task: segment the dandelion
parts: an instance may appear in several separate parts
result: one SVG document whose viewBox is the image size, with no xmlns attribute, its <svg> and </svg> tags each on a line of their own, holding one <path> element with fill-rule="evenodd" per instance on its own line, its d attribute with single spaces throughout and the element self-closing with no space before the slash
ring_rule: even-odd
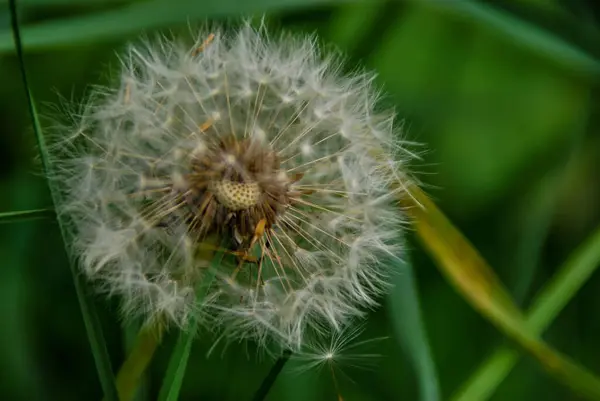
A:
<svg viewBox="0 0 600 401">
<path fill-rule="evenodd" d="M 201 32 L 193 45 L 165 37 L 130 46 L 121 59 L 122 66 L 115 88 L 96 87 L 89 99 L 77 112 L 71 112 L 71 125 L 60 129 L 52 147 L 52 181 L 62 196 L 57 208 L 73 239 L 72 249 L 84 274 L 102 291 L 121 298 L 124 318 L 141 317 L 149 324 L 160 321 L 188 328 L 192 317 L 201 324 L 222 328 L 225 336 L 237 339 L 251 338 L 264 344 L 270 340 L 298 349 L 306 329 L 339 330 L 345 323 L 377 305 L 377 299 L 388 287 L 388 270 L 385 258 L 402 255 L 401 233 L 403 218 L 393 204 L 398 194 L 388 190 L 388 184 L 401 170 L 403 158 L 391 157 L 405 151 L 393 127 L 394 113 L 374 111 L 379 94 L 373 88 L 373 75 L 366 73 L 341 74 L 337 57 L 320 55 L 314 38 L 285 36 L 270 38 L 263 27 L 256 29 L 247 24 L 233 31 Z M 214 249 L 226 249 L 228 256 L 215 269 L 203 255 L 209 238 L 217 238 Z M 199 302 L 196 290 L 204 285 L 208 294 Z"/>
</svg>

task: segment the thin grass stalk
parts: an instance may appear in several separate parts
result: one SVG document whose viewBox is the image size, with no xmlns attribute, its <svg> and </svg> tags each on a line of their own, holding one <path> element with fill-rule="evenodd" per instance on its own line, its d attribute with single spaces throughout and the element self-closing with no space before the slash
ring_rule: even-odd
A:
<svg viewBox="0 0 600 401">
<path fill-rule="evenodd" d="M 100 382 L 106 399 L 110 401 L 118 400 L 114 377 L 100 321 L 93 302 L 88 296 L 85 284 L 78 273 L 72 258 L 68 255 L 70 268 L 86 331 L 94 359 Z M 45 141 L 38 118 L 34 100 L 30 89 L 25 62 L 17 10 L 16 0 L 9 0 L 9 6 L 12 32 L 22 80 L 26 93 L 26 97 L 35 135 L 41 158 L 43 171 L 47 174 L 49 170 L 49 165 Z M 67 234 L 61 219 L 57 219 L 63 243 L 67 245 Z M 49 189 L 53 204 L 57 203 L 59 197 L 58 193 L 53 186 L 49 185 Z"/>
</svg>

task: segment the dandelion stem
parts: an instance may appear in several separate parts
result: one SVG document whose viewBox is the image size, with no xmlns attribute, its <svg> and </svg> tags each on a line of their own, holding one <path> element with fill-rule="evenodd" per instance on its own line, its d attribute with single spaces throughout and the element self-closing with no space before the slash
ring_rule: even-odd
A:
<svg viewBox="0 0 600 401">
<path fill-rule="evenodd" d="M 292 355 L 292 351 L 286 348 L 270 370 L 267 376 L 266 376 L 258 390 L 256 392 L 252 400 L 255 401 L 261 401 L 265 399 L 274 383 L 287 362 Z"/>
</svg>

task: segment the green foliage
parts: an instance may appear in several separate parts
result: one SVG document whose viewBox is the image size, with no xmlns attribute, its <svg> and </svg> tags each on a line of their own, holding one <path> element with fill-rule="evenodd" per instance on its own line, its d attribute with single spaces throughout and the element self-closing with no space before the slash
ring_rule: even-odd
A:
<svg viewBox="0 0 600 401">
<path fill-rule="evenodd" d="M 180 333 L 169 362 L 167 369 L 158 397 L 158 401 L 174 401 L 178 400 L 192 346 L 195 335 L 194 329 L 189 331 Z M 208 274 L 214 274 L 222 260 L 223 256 L 223 252 L 217 252 L 211 262 L 212 270 Z M 212 278 L 209 278 L 205 286 L 197 290 L 197 298 L 199 302 L 205 297 L 212 282 Z M 194 327 L 195 323 L 193 320 L 190 327 Z"/>
<path fill-rule="evenodd" d="M 388 298 L 389 317 L 393 328 L 394 337 L 400 341 L 416 373 L 419 386 L 420 399 L 424 401 L 435 401 L 441 399 L 437 374 L 428 341 L 428 337 L 425 331 L 424 323 L 419 300 L 413 268 L 410 262 L 403 262 L 398 264 L 394 279 L 394 288 Z"/>
<path fill-rule="evenodd" d="M 396 106 L 409 139 L 424 143 L 423 161 L 413 167 L 433 198 L 495 269 L 499 281 L 510 284 L 499 298 L 504 307 L 516 298 L 524 310 L 524 328 L 536 342 L 543 332 L 545 341 L 591 371 L 600 372 L 600 351 L 597 346 L 600 278 L 592 274 L 599 264 L 600 145 L 594 91 L 600 71 L 599 54 L 589 50 L 599 43 L 598 28 L 591 15 L 600 15 L 597 4 L 587 1 L 589 9 L 577 9 L 568 2 L 533 0 L 508 1 L 435 1 L 255 0 L 251 1 L 143 0 L 24 0 L 18 3 L 29 85 L 22 86 L 8 10 L 0 4 L 0 96 L 3 133 L 0 137 L 0 240 L 0 302 L 5 320 L 0 343 L 0 368 L 6 377 L 1 389 L 6 399 L 59 400 L 101 399 L 104 393 L 115 396 L 111 369 L 125 361 L 115 302 L 91 297 L 74 267 L 69 273 L 59 227 L 54 220 L 49 196 L 34 159 L 39 149 L 44 163 L 44 138 L 36 120 L 32 130 L 27 108 L 29 89 L 43 115 L 49 115 L 59 93 L 78 101 L 87 85 L 99 83 L 125 40 L 161 28 L 186 31 L 190 25 L 267 13 L 269 24 L 296 31 L 316 31 L 325 42 L 331 42 L 348 56 L 348 69 L 363 65 L 375 70 L 388 95 L 383 101 Z M 380 310 L 372 312 L 360 340 L 391 335 L 391 340 L 374 343 L 379 358 L 375 368 L 365 370 L 345 365 L 339 379 L 344 401 L 391 400 L 483 400 L 570 400 L 573 394 L 519 350 L 506 346 L 504 334 L 491 326 L 438 274 L 420 247 L 410 245 L 407 265 L 399 266 L 395 289 Z M 273 359 L 258 357 L 249 344 L 235 344 L 206 356 L 216 338 L 203 332 L 192 346 L 189 335 L 159 348 L 147 376 L 147 385 L 138 399 L 250 400 L 273 365 Z M 292 357 L 274 383 L 267 400 L 336 400 L 337 394 L 328 367 L 298 375 L 291 370 L 300 363 Z"/>
<path fill-rule="evenodd" d="M 74 261 L 70 261 L 69 265 L 84 322 L 89 343 L 93 353 L 97 371 L 107 401 L 114 401 L 118 400 L 110 361 L 100 321 L 93 301 L 87 292 L 86 286 L 76 269 Z M 11 16 L 11 29 L 13 34 L 15 47 L 20 68 L 21 76 L 26 93 L 27 104 L 32 122 L 38 148 L 44 171 L 48 172 L 48 156 L 46 143 L 38 117 L 34 98 L 30 90 L 23 52 L 15 0 L 9 1 Z M 58 219 L 62 241 L 68 244 L 69 238 L 63 227 L 63 222 Z M 56 203 L 59 195 L 50 186 L 51 199 Z"/>
</svg>

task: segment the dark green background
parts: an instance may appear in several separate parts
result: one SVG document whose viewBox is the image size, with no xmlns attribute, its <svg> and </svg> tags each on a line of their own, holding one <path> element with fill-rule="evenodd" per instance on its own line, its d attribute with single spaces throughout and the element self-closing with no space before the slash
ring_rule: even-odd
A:
<svg viewBox="0 0 600 401">
<path fill-rule="evenodd" d="M 28 0 L 19 2 L 30 83 L 42 117 L 55 118 L 60 96 L 77 102 L 90 85 L 105 81 L 125 40 L 167 26 L 186 32 L 186 24 L 210 20 L 231 21 L 240 16 L 237 12 L 267 12 L 271 28 L 320 33 L 322 42 L 339 48 L 348 55 L 348 70 L 360 65 L 374 70 L 388 95 L 383 101 L 395 105 L 408 138 L 422 143 L 423 159 L 411 167 L 432 196 L 489 261 L 523 307 L 600 220 L 600 140 L 596 84 L 600 73 L 600 44 L 599 5 L 594 1 L 372 1 L 261 1 L 155 0 L 137 11 L 121 1 Z M 0 224 L 0 400 L 100 400 L 101 392 L 57 224 L 51 219 Z M 468 306 L 438 272 L 416 242 L 409 240 L 409 256 L 417 283 L 419 306 L 412 294 L 410 267 L 398 265 L 400 286 L 370 318 L 362 338 L 389 336 L 373 346 L 381 356 L 375 366 L 363 371 L 340 365 L 347 377 L 339 374 L 344 400 L 448 400 L 492 350 L 504 340 L 496 330 Z M 52 207 L 39 164 L 25 94 L 11 42 L 8 6 L 0 3 L 0 212 Z M 267 358 L 257 359 L 252 344 L 233 344 L 225 350 L 221 345 L 208 360 L 204 357 L 214 338 L 205 332 L 195 344 L 182 391 L 182 400 L 249 400 L 273 362 Z M 567 306 L 545 337 L 552 345 L 594 371 L 600 371 L 600 278 L 595 274 Z M 533 360 L 524 359 L 495 393 L 494 400 L 575 400 L 575 396 L 541 371 Z M 283 373 L 271 393 L 269 400 L 337 400 L 328 366 L 301 376 Z M 122 361 L 129 329 L 122 328 L 117 312 L 117 300 L 96 299 L 114 366 Z M 173 339 L 169 336 L 159 351 L 140 399 L 155 398 Z M 424 340 L 429 343 L 440 391 L 421 363 L 427 356 Z M 102 30 L 87 29 L 99 20 Z M 428 392 L 418 392 L 423 379 Z M 132 16 L 119 20 L 118 14 Z"/>
</svg>

